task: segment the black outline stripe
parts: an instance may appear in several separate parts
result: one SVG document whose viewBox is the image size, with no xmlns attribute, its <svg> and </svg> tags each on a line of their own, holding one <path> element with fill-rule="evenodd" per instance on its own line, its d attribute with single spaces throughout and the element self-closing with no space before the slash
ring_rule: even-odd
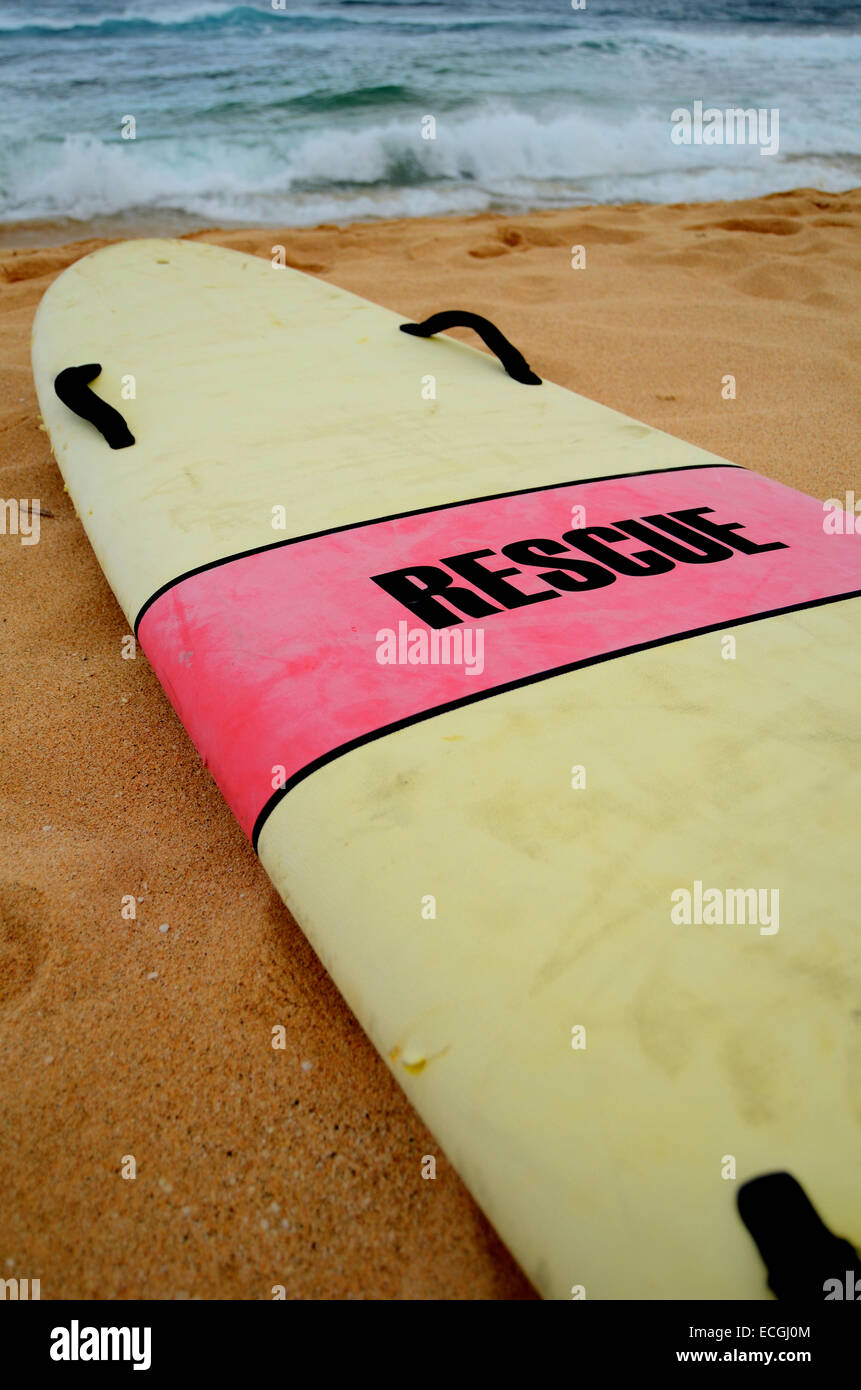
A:
<svg viewBox="0 0 861 1390">
<path fill-rule="evenodd" d="M 564 488 L 614 480 L 679 472 L 689 472 L 707 469 L 730 468 L 740 471 L 748 471 L 743 466 L 722 462 L 718 464 L 685 465 L 662 469 L 642 470 L 568 481 L 470 498 L 429 507 L 423 507 L 337 526 L 256 547 L 203 564 L 185 572 L 161 586 L 142 606 L 134 622 L 134 632 L 137 637 L 140 624 L 148 609 L 164 594 L 177 585 L 196 575 L 256 554 L 352 530 L 406 518 L 470 505 Z"/>
<path fill-rule="evenodd" d="M 254 824 L 251 840 L 253 848 L 257 851 L 259 836 L 268 817 L 285 795 L 314 772 L 348 752 L 402 729 L 448 712 L 558 676 L 624 656 L 724 629 L 743 625 L 790 613 L 861 597 L 861 589 L 841 594 L 825 597 L 712 624 L 621 648 L 533 674 L 463 697 L 404 718 L 341 745 L 311 762 L 294 774 L 265 804 Z"/>
</svg>

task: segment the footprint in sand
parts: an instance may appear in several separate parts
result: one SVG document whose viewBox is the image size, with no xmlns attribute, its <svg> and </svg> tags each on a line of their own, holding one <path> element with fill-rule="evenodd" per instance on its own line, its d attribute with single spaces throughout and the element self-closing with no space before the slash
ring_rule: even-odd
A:
<svg viewBox="0 0 861 1390">
<path fill-rule="evenodd" d="M 5 884 L 0 889 L 0 1006 L 27 991 L 38 974 L 46 953 L 44 930 L 43 894 L 32 886 L 21 884 Z"/>
<path fill-rule="evenodd" d="M 495 237 L 470 248 L 468 253 L 471 257 L 482 259 L 501 256 L 516 250 L 528 250 L 535 247 L 566 247 L 572 244 L 595 245 L 626 244 L 640 240 L 647 234 L 643 230 L 604 226 L 597 224 L 572 228 L 564 231 L 531 226 L 525 231 L 517 227 L 507 226 L 497 230 Z"/>
<path fill-rule="evenodd" d="M 812 296 L 822 293 L 824 288 L 822 276 L 810 266 L 793 261 L 791 264 L 782 263 L 764 264 L 749 267 L 735 277 L 735 285 L 741 291 L 756 298 L 809 302 Z"/>
<path fill-rule="evenodd" d="M 692 225 L 691 230 L 697 231 L 720 230 L 734 232 L 745 232 L 784 236 L 797 234 L 802 228 L 800 223 L 788 218 L 774 217 L 750 217 L 730 218 Z"/>
<path fill-rule="evenodd" d="M 512 226 L 506 226 L 496 230 L 495 238 L 482 242 L 470 249 L 468 254 L 474 258 L 483 259 L 501 256 L 518 249 L 529 250 L 530 242 L 521 230 Z"/>
</svg>

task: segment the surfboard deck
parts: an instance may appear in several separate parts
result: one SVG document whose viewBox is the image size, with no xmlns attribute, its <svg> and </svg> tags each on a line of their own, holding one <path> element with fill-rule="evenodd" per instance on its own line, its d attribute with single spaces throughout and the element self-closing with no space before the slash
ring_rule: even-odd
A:
<svg viewBox="0 0 861 1390">
<path fill-rule="evenodd" d="M 861 1134 L 861 959 L 856 922 L 861 874 L 857 852 L 861 550 L 858 537 L 826 533 L 820 503 L 553 385 L 519 386 L 493 358 L 449 338 L 407 338 L 397 315 L 314 278 L 208 244 L 145 240 L 114 245 L 76 262 L 47 290 L 34 323 L 33 365 L 42 413 L 66 484 L 106 576 L 158 677 L 280 893 L 386 1062 L 540 1293 L 566 1298 L 766 1298 L 765 1269 L 734 1208 L 738 1183 L 778 1168 L 797 1176 L 831 1230 L 861 1242 L 861 1197 L 854 1172 Z M 92 390 L 124 415 L 136 443 L 116 450 L 54 395 L 56 374 L 83 362 L 102 364 Z"/>
</svg>

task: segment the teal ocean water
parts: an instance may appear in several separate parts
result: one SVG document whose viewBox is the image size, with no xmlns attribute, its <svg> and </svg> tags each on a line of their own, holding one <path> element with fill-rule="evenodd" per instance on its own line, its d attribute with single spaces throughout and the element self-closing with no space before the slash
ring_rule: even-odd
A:
<svg viewBox="0 0 861 1390">
<path fill-rule="evenodd" d="M 168 231 L 208 224 L 293 224 L 625 201 L 691 201 L 749 196 L 806 185 L 837 191 L 861 184 L 859 94 L 861 7 L 830 0 L 721 0 L 710 6 L 671 0 L 590 0 L 578 11 L 566 0 L 334 0 L 238 5 L 221 0 L 0 0 L 0 224 L 56 223 L 70 236 L 79 224 L 154 226 Z M 670 112 L 700 100 L 707 106 L 778 108 L 780 149 L 766 157 L 754 146 L 678 146 L 670 138 Z M 123 117 L 134 116 L 136 139 L 122 139 Z"/>
</svg>

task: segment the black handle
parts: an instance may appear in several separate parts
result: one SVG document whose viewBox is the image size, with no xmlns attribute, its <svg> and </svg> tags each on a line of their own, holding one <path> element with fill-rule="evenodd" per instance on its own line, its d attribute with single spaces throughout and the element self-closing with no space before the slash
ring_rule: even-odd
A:
<svg viewBox="0 0 861 1390">
<path fill-rule="evenodd" d="M 467 327 L 474 330 L 497 357 L 508 375 L 521 384 L 535 385 L 542 384 L 541 378 L 532 371 L 523 356 L 492 322 L 480 315 L 462 310 L 449 310 L 435 313 L 420 323 L 400 324 L 400 330 L 411 335 L 425 338 L 457 326 Z"/>
<path fill-rule="evenodd" d="M 66 368 L 54 379 L 54 388 L 57 396 L 66 406 L 81 418 L 95 426 L 112 449 L 120 449 L 134 445 L 135 440 L 121 414 L 89 389 L 89 383 L 99 375 L 102 369 L 100 364 L 88 364 Z"/>
<path fill-rule="evenodd" d="M 800 1184 L 788 1172 L 776 1172 L 757 1177 L 743 1184 L 736 1195 L 739 1214 L 757 1246 L 768 1273 L 768 1285 L 778 1299 L 826 1300 L 826 1282 L 837 1280 L 843 1285 L 848 1273 L 853 1283 L 861 1274 L 861 1262 L 850 1242 L 832 1234 L 822 1221 Z"/>
</svg>

